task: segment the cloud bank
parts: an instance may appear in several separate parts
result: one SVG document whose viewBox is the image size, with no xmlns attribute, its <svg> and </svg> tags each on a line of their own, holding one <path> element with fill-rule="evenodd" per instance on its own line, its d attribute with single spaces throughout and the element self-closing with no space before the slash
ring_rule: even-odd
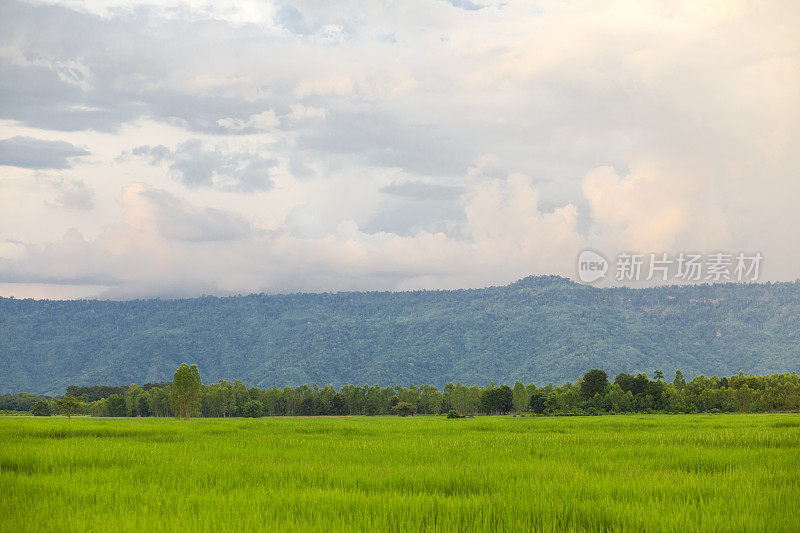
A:
<svg viewBox="0 0 800 533">
<path fill-rule="evenodd" d="M 389 6 L 353 1 L 344 9 L 312 2 L 11 2 L 0 3 L 0 295 L 48 297 L 104 296 L 117 298 L 230 293 L 474 287 L 505 283 L 529 274 L 575 275 L 575 259 L 583 248 L 615 252 L 760 251 L 764 256 L 763 279 L 788 280 L 800 277 L 800 215 L 793 204 L 800 193 L 800 104 L 799 7 L 787 2 L 548 2 L 478 2 L 412 1 Z"/>
</svg>

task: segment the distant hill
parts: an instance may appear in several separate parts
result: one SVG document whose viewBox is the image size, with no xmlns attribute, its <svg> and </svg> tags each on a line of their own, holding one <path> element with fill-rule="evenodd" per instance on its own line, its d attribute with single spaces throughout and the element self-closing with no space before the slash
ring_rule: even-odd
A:
<svg viewBox="0 0 800 533">
<path fill-rule="evenodd" d="M 600 289 L 577 284 L 562 277 L 529 277 L 507 286 L 475 290 L 268 295 L 162 300 L 110 301 L 47 301 L 0 299 L 0 392 L 62 393 L 68 384 L 128 384 L 168 380 L 181 361 L 198 363 L 204 382 L 239 378 L 249 385 L 348 384 L 432 384 L 440 386 L 449 381 L 469 384 L 533 382 L 539 385 L 571 381 L 595 366 L 615 373 L 661 370 L 670 378 L 678 368 L 687 376 L 732 374 L 741 370 L 760 374 L 800 370 L 800 283 L 734 284 L 633 289 Z"/>
</svg>

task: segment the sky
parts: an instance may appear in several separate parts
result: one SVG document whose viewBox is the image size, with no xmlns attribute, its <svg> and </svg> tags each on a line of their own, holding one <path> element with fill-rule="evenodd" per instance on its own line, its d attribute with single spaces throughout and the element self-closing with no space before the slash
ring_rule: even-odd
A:
<svg viewBox="0 0 800 533">
<path fill-rule="evenodd" d="M 0 1 L 0 296 L 44 298 L 134 298 L 356 290 L 452 289 L 502 285 L 529 275 L 555 274 L 575 278 L 578 254 L 587 247 L 613 259 L 619 253 L 742 252 L 763 254 L 759 281 L 796 280 L 800 272 L 800 2 L 561 1 L 405 0 L 400 2 L 112 1 L 20 2 Z"/>
</svg>

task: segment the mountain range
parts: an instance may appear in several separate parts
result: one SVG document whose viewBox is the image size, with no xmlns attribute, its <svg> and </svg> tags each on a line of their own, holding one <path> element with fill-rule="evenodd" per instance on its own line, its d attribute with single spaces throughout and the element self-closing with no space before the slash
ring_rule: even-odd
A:
<svg viewBox="0 0 800 533">
<path fill-rule="evenodd" d="M 115 385 L 168 381 L 181 362 L 197 363 L 205 383 L 237 379 L 260 387 L 311 384 L 429 384 L 441 386 L 448 382 L 470 384 L 530 382 L 540 385 L 572 381 L 594 367 L 605 369 L 608 374 L 663 371 L 668 378 L 679 368 L 685 376 L 800 371 L 800 283 L 724 284 L 639 288 L 595 288 L 553 276 L 527 277 L 509 285 L 480 289 L 399 292 L 354 292 L 135 300 L 129 301 L 89 300 L 61 301 L 0 298 L 0 393 L 25 391 L 43 394 L 61 394 L 68 385 L 103 384 Z"/>
</svg>

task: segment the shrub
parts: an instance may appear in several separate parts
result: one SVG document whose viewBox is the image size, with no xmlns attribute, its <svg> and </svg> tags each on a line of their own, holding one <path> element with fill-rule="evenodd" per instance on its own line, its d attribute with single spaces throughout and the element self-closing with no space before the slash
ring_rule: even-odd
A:
<svg viewBox="0 0 800 533">
<path fill-rule="evenodd" d="M 244 417 L 257 418 L 262 416 L 264 410 L 263 406 L 259 401 L 252 400 L 246 403 L 245 403 L 242 410 L 242 414 Z"/>
<path fill-rule="evenodd" d="M 454 410 L 451 410 L 447 413 L 446 418 L 449 419 L 454 419 L 463 418 L 463 416 L 458 413 L 458 412 Z"/>
<path fill-rule="evenodd" d="M 400 402 L 391 409 L 392 413 L 402 417 L 416 414 L 416 410 L 415 406 L 407 402 Z"/>
</svg>

